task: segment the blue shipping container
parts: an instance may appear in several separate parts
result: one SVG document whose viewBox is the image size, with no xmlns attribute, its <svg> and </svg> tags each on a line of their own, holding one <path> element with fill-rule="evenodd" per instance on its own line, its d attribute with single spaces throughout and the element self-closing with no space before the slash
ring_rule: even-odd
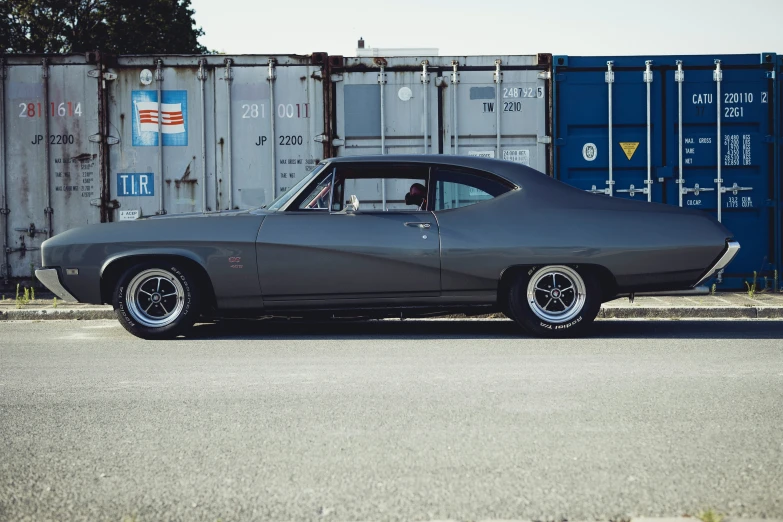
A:
<svg viewBox="0 0 783 522">
<path fill-rule="evenodd" d="M 778 108 L 778 114 L 775 122 L 776 130 L 775 171 L 775 192 L 777 195 L 776 217 L 777 229 L 776 248 L 777 270 L 777 287 L 779 291 L 783 291 L 783 281 L 779 280 L 783 272 L 783 259 L 780 258 L 783 253 L 783 56 L 778 56 L 778 65 L 776 89 L 776 104 Z"/>
<path fill-rule="evenodd" d="M 754 55 L 617 57 L 553 57 L 555 142 L 554 171 L 556 178 L 593 193 L 680 206 L 709 212 L 723 222 L 741 244 L 741 251 L 728 268 L 713 281 L 722 289 L 745 289 L 756 273 L 758 288 L 773 288 L 779 265 L 780 222 L 778 210 L 779 195 L 776 168 L 776 117 L 783 117 L 774 80 L 777 57 L 773 52 Z"/>
</svg>

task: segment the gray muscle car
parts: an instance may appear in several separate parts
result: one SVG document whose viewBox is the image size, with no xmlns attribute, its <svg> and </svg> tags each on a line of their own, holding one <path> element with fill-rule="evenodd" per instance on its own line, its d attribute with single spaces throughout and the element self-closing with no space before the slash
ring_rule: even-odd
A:
<svg viewBox="0 0 783 522">
<path fill-rule="evenodd" d="M 229 316 L 350 317 L 421 317 L 442 314 L 503 312 L 532 334 L 546 336 L 582 335 L 596 316 L 601 303 L 621 296 L 707 293 L 703 283 L 729 263 L 740 248 L 726 228 L 704 212 L 591 194 L 566 185 L 522 165 L 491 159 L 442 155 L 350 157 L 325 160 L 297 184 L 263 209 L 159 216 L 72 229 L 42 243 L 43 268 L 36 271 L 39 280 L 62 299 L 90 303 L 112 303 L 121 324 L 132 334 L 148 339 L 169 338 L 185 333 L 197 320 Z"/>
</svg>

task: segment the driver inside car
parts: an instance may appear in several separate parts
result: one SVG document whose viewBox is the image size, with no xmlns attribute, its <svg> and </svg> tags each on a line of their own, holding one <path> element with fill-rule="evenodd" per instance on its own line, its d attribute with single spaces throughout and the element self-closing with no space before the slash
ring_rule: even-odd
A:
<svg viewBox="0 0 783 522">
<path fill-rule="evenodd" d="M 418 210 L 426 210 L 427 202 L 426 198 L 427 192 L 425 186 L 419 183 L 413 183 L 410 188 L 409 191 L 405 196 L 405 201 L 406 205 L 415 205 Z"/>
</svg>

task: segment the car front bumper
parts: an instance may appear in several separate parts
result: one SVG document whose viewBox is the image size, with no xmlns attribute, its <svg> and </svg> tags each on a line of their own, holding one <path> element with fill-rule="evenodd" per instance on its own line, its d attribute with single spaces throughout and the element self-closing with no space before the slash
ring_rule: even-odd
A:
<svg viewBox="0 0 783 522">
<path fill-rule="evenodd" d="M 715 263 L 702 277 L 693 287 L 697 287 L 721 270 L 723 269 L 731 262 L 738 252 L 740 248 L 740 244 L 736 241 L 727 241 L 725 250 Z"/>
<path fill-rule="evenodd" d="M 52 292 L 58 297 L 65 301 L 78 302 L 78 300 L 69 292 L 64 288 L 60 281 L 58 270 L 53 268 L 43 268 L 35 271 L 37 279 L 42 283 Z"/>
</svg>

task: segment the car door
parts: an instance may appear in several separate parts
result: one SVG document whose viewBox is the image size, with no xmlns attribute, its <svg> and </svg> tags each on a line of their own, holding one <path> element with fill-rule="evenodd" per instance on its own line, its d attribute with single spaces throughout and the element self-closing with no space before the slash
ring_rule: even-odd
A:
<svg viewBox="0 0 783 522">
<path fill-rule="evenodd" d="M 391 208 L 362 210 L 361 203 L 359 210 L 353 212 L 322 210 L 290 210 L 275 212 L 264 220 L 257 239 L 258 267 L 264 303 L 313 301 L 356 300 L 356 304 L 378 300 L 436 297 L 440 294 L 440 254 L 438 225 L 433 213 L 425 210 L 400 210 Z"/>
<path fill-rule="evenodd" d="M 432 207 L 438 220 L 441 243 L 441 288 L 443 297 L 496 293 L 501 267 L 514 264 L 514 260 L 506 257 L 505 245 L 500 238 L 504 237 L 502 230 L 523 230 L 524 224 L 508 221 L 492 201 L 514 189 L 512 184 L 491 174 L 464 168 L 450 167 L 439 167 L 434 170 L 430 187 Z"/>
</svg>

